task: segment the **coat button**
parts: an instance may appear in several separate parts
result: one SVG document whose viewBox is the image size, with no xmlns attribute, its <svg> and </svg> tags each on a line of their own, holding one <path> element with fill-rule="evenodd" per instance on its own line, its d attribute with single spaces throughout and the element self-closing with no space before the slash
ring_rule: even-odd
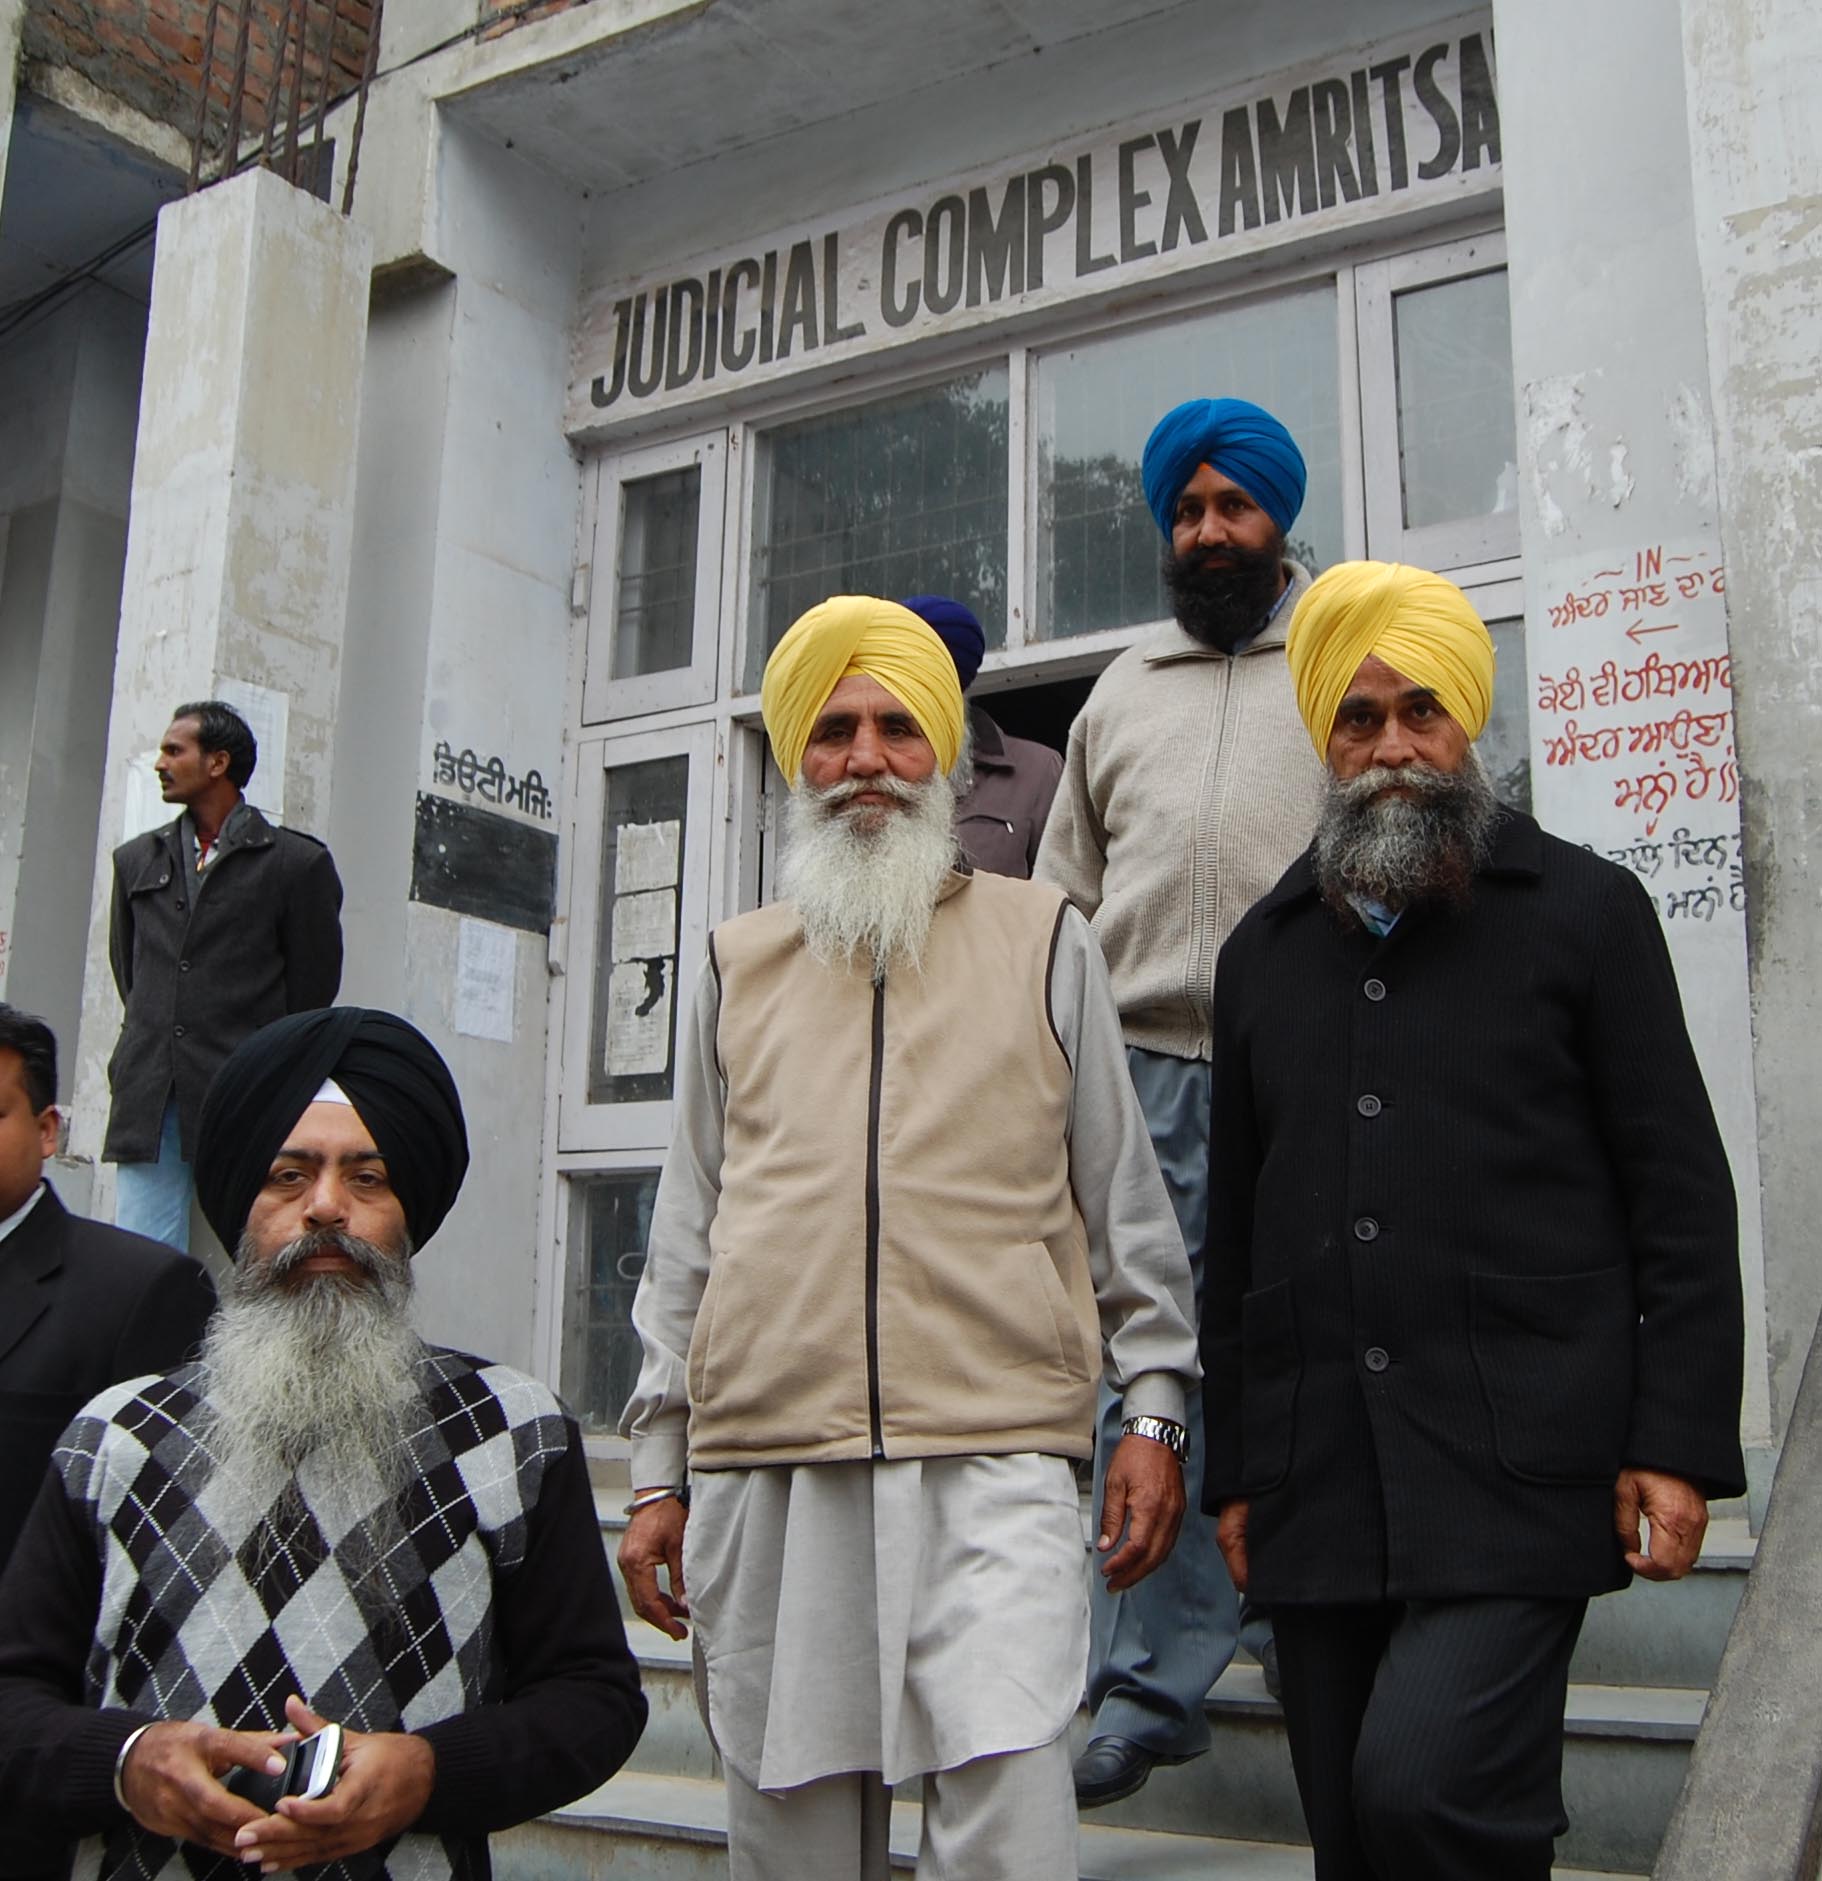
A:
<svg viewBox="0 0 1822 1881">
<path fill-rule="evenodd" d="M 1357 1100 L 1357 1109 L 1360 1115 L 1369 1118 L 1377 1117 L 1383 1108 L 1382 1099 L 1371 1093 L 1361 1095 Z"/>
<path fill-rule="evenodd" d="M 173 1031 L 174 1037 L 181 1038 L 185 1036 L 185 1027 L 180 1024 L 174 1026 Z"/>
<path fill-rule="evenodd" d="M 1387 990 L 1383 981 L 1375 977 L 1367 979 L 1364 983 L 1362 989 L 1367 999 L 1374 1002 L 1385 1000 Z"/>
<path fill-rule="evenodd" d="M 1364 1362 L 1368 1370 L 1376 1374 L 1382 1373 L 1388 1369 L 1390 1362 L 1389 1354 L 1382 1348 L 1375 1346 L 1367 1349 L 1364 1355 Z"/>
<path fill-rule="evenodd" d="M 186 907 L 186 902 L 182 899 L 178 899 L 175 903 L 176 910 L 180 912 L 185 911 Z"/>
<path fill-rule="evenodd" d="M 186 974 L 191 968 L 191 963 L 187 960 L 179 961 L 179 971 Z"/>
<path fill-rule="evenodd" d="M 1380 1226 L 1376 1220 L 1369 1216 L 1363 1216 L 1354 1223 L 1353 1230 L 1355 1237 L 1362 1242 L 1370 1242 L 1376 1239 L 1380 1232 Z"/>
</svg>

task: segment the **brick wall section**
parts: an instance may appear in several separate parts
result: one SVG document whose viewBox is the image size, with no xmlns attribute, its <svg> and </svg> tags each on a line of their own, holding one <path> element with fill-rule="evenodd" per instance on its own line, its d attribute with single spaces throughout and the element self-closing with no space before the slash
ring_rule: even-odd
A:
<svg viewBox="0 0 1822 1881">
<path fill-rule="evenodd" d="M 189 136 L 194 133 L 208 0 L 28 0 L 23 41 L 25 59 L 70 67 L 124 104 Z M 285 11 L 283 0 L 252 0 L 242 139 L 263 134 L 282 56 L 285 62 L 275 138 L 282 139 L 289 108 L 291 49 L 279 46 Z M 218 161 L 227 124 L 241 0 L 220 0 L 215 30 L 205 151 Z M 371 22 L 370 0 L 336 0 L 336 27 L 329 85 L 332 100 L 358 84 Z M 302 113 L 306 123 L 322 87 L 330 0 L 309 0 Z"/>
<path fill-rule="evenodd" d="M 485 39 L 496 38 L 518 26 L 564 12 L 584 0 L 483 0 L 480 17 L 483 22 L 481 37 Z"/>
</svg>

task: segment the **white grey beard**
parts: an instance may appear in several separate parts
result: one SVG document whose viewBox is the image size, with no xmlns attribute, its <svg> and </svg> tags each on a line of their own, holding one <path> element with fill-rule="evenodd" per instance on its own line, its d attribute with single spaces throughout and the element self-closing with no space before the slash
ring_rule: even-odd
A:
<svg viewBox="0 0 1822 1881">
<path fill-rule="evenodd" d="M 295 1518 L 307 1504 L 332 1544 L 364 1524 L 375 1564 L 401 1531 L 396 1505 L 415 1468 L 408 1440 L 424 1414 L 417 1367 L 425 1348 L 408 1320 L 412 1278 L 408 1245 L 396 1254 L 352 1237 L 320 1233 L 304 1237 L 263 1261 L 243 1238 L 234 1273 L 201 1352 L 208 1411 L 206 1441 L 218 1467 L 204 1498 L 205 1512 L 227 1532 L 243 1532 L 275 1510 Z M 285 1283 L 300 1261 L 331 1246 L 361 1263 L 357 1275 L 320 1274 Z"/>
<path fill-rule="evenodd" d="M 1339 912 L 1349 909 L 1351 896 L 1377 902 L 1395 910 L 1428 900 L 1463 908 L 1471 898 L 1473 875 L 1488 855 L 1498 803 L 1479 755 L 1470 747 L 1460 770 L 1449 774 L 1420 761 L 1399 769 L 1375 768 L 1345 781 L 1331 777 L 1314 845 L 1314 867 L 1325 899 Z M 1415 793 L 1408 799 L 1380 794 L 1395 784 Z"/>
<path fill-rule="evenodd" d="M 878 980 L 894 969 L 920 970 L 941 884 L 957 858 L 953 822 L 956 797 L 950 779 L 939 771 L 918 785 L 892 778 L 845 781 L 820 791 L 804 783 L 786 805 L 786 850 L 781 868 L 781 890 L 798 907 L 809 952 L 820 964 L 846 970 L 861 961 Z M 840 808 L 863 790 L 888 795 L 907 807 L 873 811 Z"/>
</svg>

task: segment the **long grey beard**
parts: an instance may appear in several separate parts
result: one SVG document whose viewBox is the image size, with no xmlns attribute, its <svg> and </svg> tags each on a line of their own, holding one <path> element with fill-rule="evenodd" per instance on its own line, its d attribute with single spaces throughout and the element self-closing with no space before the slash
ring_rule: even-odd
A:
<svg viewBox="0 0 1822 1881">
<path fill-rule="evenodd" d="M 416 1468 L 409 1441 L 425 1415 L 417 1367 L 425 1348 L 408 1320 L 412 1281 L 408 1242 L 397 1254 L 350 1236 L 321 1231 L 296 1240 L 265 1261 L 243 1237 L 235 1271 L 202 1348 L 208 1410 L 205 1439 L 218 1467 L 203 1499 L 205 1512 L 225 1533 L 246 1532 L 270 1515 L 281 1531 L 279 1546 L 308 1509 L 355 1579 L 374 1572 L 404 1532 L 398 1503 Z M 322 1274 L 285 1284 L 301 1262 L 332 1247 L 360 1265 L 355 1275 Z"/>
<path fill-rule="evenodd" d="M 957 857 L 953 828 L 955 793 L 949 778 L 939 771 L 920 785 L 895 779 L 849 780 L 819 791 L 804 783 L 787 804 L 781 889 L 797 905 L 809 951 L 822 965 L 845 970 L 860 962 L 880 981 L 893 969 L 920 970 L 941 885 Z M 865 789 L 891 796 L 908 807 L 880 812 L 844 811 L 840 807 Z"/>
<path fill-rule="evenodd" d="M 1395 911 L 1428 900 L 1464 908 L 1471 898 L 1473 876 L 1488 856 L 1498 804 L 1477 753 L 1470 746 L 1461 769 L 1451 774 L 1419 762 L 1397 769 L 1376 767 L 1345 781 L 1331 776 L 1314 846 L 1314 866 L 1323 896 L 1332 908 L 1353 920 L 1351 897 L 1375 901 Z M 1394 784 L 1417 793 L 1410 799 L 1378 795 Z"/>
</svg>

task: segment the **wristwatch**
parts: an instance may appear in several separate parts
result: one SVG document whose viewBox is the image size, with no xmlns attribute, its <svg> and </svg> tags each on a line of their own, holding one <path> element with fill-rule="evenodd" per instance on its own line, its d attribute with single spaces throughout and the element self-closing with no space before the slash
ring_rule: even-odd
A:
<svg viewBox="0 0 1822 1881">
<path fill-rule="evenodd" d="M 1177 1421 L 1151 1415 L 1135 1415 L 1124 1419 L 1121 1427 L 1124 1434 L 1141 1436 L 1162 1443 L 1168 1447 L 1181 1465 L 1185 1465 L 1188 1459 L 1189 1439 L 1186 1427 Z"/>
</svg>

